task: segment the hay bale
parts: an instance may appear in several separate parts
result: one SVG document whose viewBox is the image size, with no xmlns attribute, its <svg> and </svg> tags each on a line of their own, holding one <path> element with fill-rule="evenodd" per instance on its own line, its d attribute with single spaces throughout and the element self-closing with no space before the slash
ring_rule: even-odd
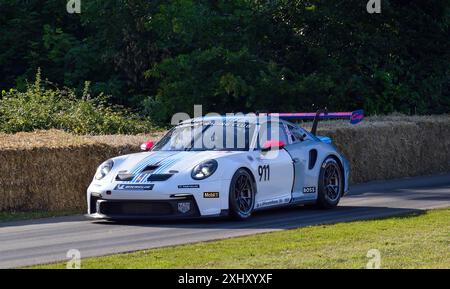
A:
<svg viewBox="0 0 450 289">
<path fill-rule="evenodd" d="M 12 135 L 0 134 L 0 161 L 2 174 L 0 174 L 0 211 L 19 211 L 42 210 L 52 211 L 67 210 L 77 210 L 84 211 L 86 206 L 85 195 L 86 189 L 91 181 L 97 167 L 103 161 L 112 157 L 139 151 L 139 147 L 142 142 L 150 138 L 157 139 L 161 137 L 161 132 L 149 135 L 125 136 L 76 136 L 60 131 L 53 130 L 49 131 L 39 131 L 32 133 L 20 133 Z"/>
<path fill-rule="evenodd" d="M 409 119 L 393 120 L 386 121 L 370 120 L 359 126 L 330 127 L 320 129 L 319 133 L 332 137 L 335 144 L 351 163 L 351 183 L 358 183 L 376 180 L 381 180 L 439 173 L 450 171 L 450 116 L 442 117 L 413 117 Z"/>
</svg>

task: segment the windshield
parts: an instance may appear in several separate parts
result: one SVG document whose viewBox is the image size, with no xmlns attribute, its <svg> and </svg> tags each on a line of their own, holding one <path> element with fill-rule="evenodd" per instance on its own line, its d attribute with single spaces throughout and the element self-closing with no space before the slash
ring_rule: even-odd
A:
<svg viewBox="0 0 450 289">
<path fill-rule="evenodd" d="M 255 126 L 244 122 L 212 122 L 200 122 L 181 125 L 170 130 L 155 146 L 153 151 L 234 151 L 248 151 L 250 146 L 255 129 Z"/>
</svg>

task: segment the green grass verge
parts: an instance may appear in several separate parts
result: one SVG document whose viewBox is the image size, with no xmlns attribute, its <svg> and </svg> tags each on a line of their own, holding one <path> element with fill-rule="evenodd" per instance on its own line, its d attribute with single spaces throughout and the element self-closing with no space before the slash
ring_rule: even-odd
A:
<svg viewBox="0 0 450 289">
<path fill-rule="evenodd" d="M 13 221 L 24 220 L 36 219 L 53 217 L 60 216 L 64 216 L 76 214 L 80 214 L 80 212 L 78 211 L 58 211 L 54 212 L 38 211 L 34 211 L 30 212 L 0 212 L 0 223 Z"/>
<path fill-rule="evenodd" d="M 366 255 L 370 249 L 378 249 L 381 254 L 381 268 L 450 268 L 450 222 L 450 209 L 428 211 L 421 214 L 411 214 L 389 218 L 301 228 L 297 229 L 222 240 L 140 251 L 131 253 L 84 259 L 81 264 L 82 268 L 364 268 L 369 259 Z M 35 268 L 65 268 L 65 263 L 38 266 Z"/>
</svg>

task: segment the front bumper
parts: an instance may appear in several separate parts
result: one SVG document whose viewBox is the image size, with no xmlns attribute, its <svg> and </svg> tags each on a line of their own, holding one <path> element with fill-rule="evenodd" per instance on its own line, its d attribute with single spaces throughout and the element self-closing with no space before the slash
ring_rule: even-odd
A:
<svg viewBox="0 0 450 289">
<path fill-rule="evenodd" d="M 228 210 L 228 190 L 229 182 L 221 180 L 192 183 L 183 181 L 179 182 L 156 182 L 149 184 L 153 187 L 148 190 L 138 190 L 135 188 L 117 188 L 121 183 L 114 182 L 92 183 L 87 190 L 87 197 L 88 217 L 100 219 L 131 219 L 150 218 L 154 219 L 165 218 L 191 218 L 207 216 L 220 216 L 224 210 Z M 216 192 L 217 197 L 210 197 L 211 192 Z"/>
<path fill-rule="evenodd" d="M 88 217 L 96 219 L 112 219 L 116 220 L 131 219 L 169 219 L 192 218 L 200 217 L 200 213 L 196 201 L 191 195 L 183 198 L 178 198 L 171 200 L 107 200 L 100 197 L 90 195 L 90 207 Z"/>
</svg>

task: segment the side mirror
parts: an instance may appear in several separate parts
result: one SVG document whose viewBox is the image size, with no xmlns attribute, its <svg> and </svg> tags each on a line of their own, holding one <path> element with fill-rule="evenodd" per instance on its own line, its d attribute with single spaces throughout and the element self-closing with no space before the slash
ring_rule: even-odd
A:
<svg viewBox="0 0 450 289">
<path fill-rule="evenodd" d="M 154 144 L 154 142 L 152 141 L 149 141 L 145 142 L 140 146 L 141 150 L 145 151 L 149 151 L 153 148 Z"/>
<path fill-rule="evenodd" d="M 262 148 L 262 151 L 265 152 L 272 150 L 279 150 L 284 148 L 285 147 L 285 143 L 283 141 L 275 140 L 269 140 L 265 142 Z"/>
</svg>

